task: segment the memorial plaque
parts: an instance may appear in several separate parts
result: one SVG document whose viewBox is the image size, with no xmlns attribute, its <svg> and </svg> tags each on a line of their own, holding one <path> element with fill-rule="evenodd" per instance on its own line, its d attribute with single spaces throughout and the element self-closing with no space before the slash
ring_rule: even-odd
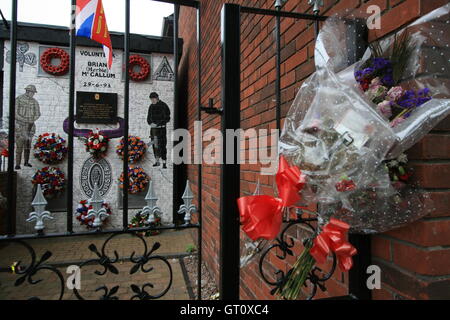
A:
<svg viewBox="0 0 450 320">
<path fill-rule="evenodd" d="M 77 91 L 76 116 L 76 123 L 91 123 L 108 124 L 117 123 L 117 103 L 118 99 L 116 93 L 87 92 Z"/>
</svg>

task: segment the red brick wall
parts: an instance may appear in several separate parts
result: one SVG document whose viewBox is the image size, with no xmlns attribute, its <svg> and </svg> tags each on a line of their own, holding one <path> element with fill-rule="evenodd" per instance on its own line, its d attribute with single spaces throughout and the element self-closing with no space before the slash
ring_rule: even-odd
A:
<svg viewBox="0 0 450 320">
<path fill-rule="evenodd" d="M 393 299 L 397 298 L 422 299 L 450 298 L 450 137 L 450 117 L 424 139 L 410 150 L 409 155 L 416 172 L 416 179 L 431 192 L 436 208 L 432 215 L 403 228 L 372 237 L 373 262 L 382 268 L 382 289 L 373 291 L 374 299 Z M 243 14 L 241 24 L 241 128 L 275 129 L 275 65 L 274 18 Z M 314 71 L 314 29 L 310 22 L 282 19 L 282 52 L 281 79 L 282 117 L 286 114 L 302 81 Z M 220 67 L 220 11 L 224 1 L 202 0 L 202 39 L 203 43 L 202 60 L 202 104 L 207 105 L 209 98 L 214 98 L 216 108 L 220 105 Z M 322 13 L 329 15 L 343 9 L 378 4 L 383 11 L 382 20 L 382 30 L 370 33 L 369 38 L 373 40 L 395 30 L 422 15 L 448 2 L 447 0 L 326 0 Z M 203 165 L 203 257 L 214 276 L 218 279 L 219 232 L 220 166 Z M 185 40 L 184 53 L 180 66 L 180 74 L 184 81 L 186 101 L 189 118 L 189 128 L 193 131 L 193 123 L 196 119 L 197 98 L 196 91 L 196 63 L 195 10 L 182 8 L 180 15 L 180 36 Z M 241 271 L 241 299 L 270 299 L 269 288 L 260 278 L 256 264 L 254 263 Z M 259 165 L 246 164 L 241 166 L 241 193 L 245 195 L 253 192 L 259 178 L 263 194 L 272 194 L 273 178 L 266 176 L 259 176 Z M 327 283 L 328 292 L 320 293 L 318 297 L 343 295 L 347 293 L 347 274 L 337 272 Z M 311 9 L 306 0 L 288 0 L 282 10 L 311 13 Z M 273 8 L 274 0 L 245 1 L 235 0 L 227 2 L 262 8 Z M 209 128 L 220 128 L 220 118 L 216 115 L 202 114 L 203 131 Z M 194 192 L 197 192 L 197 166 L 188 166 L 188 176 L 193 185 Z M 281 269 L 287 270 L 289 266 L 272 258 L 268 259 Z M 290 264 L 294 262 L 293 258 L 286 261 Z"/>
</svg>

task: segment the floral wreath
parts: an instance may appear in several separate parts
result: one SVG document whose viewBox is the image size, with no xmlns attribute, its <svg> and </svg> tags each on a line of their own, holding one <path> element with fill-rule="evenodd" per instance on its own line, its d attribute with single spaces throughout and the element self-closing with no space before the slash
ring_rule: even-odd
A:
<svg viewBox="0 0 450 320">
<path fill-rule="evenodd" d="M 56 167 L 45 167 L 36 172 L 32 178 L 32 184 L 36 185 L 40 184 L 43 190 L 44 196 L 51 198 L 55 197 L 60 194 L 64 191 L 66 182 L 64 173 L 60 169 Z"/>
<path fill-rule="evenodd" d="M 129 194 L 134 194 L 144 191 L 149 181 L 149 177 L 148 176 L 142 168 L 140 167 L 129 166 L 128 169 L 129 184 L 128 189 Z M 119 179 L 119 186 L 122 190 L 123 189 L 124 179 L 123 171 Z"/>
<path fill-rule="evenodd" d="M 88 137 L 84 139 L 85 141 L 86 152 L 90 154 L 95 158 L 99 159 L 105 156 L 108 149 L 108 146 L 109 138 L 105 135 L 101 133 L 91 131 Z"/>
<path fill-rule="evenodd" d="M 129 229 L 135 228 L 150 227 L 154 227 L 161 226 L 161 217 L 157 214 L 155 214 L 155 221 L 153 222 L 149 222 L 147 221 L 149 216 L 149 214 L 142 214 L 142 210 L 136 213 L 136 214 L 132 219 L 129 225 Z M 160 234 L 160 230 L 145 230 L 147 231 L 137 232 L 137 233 L 143 236 L 151 236 Z"/>
<path fill-rule="evenodd" d="M 143 81 L 147 79 L 150 73 L 150 66 L 146 59 L 145 58 L 137 54 L 135 55 L 130 56 L 129 61 L 129 74 L 130 78 L 134 81 Z M 136 66 L 140 67 L 138 72 L 134 71 L 134 70 L 135 65 Z"/>
<path fill-rule="evenodd" d="M 94 220 L 94 217 L 87 218 L 88 212 L 91 208 L 92 210 L 92 205 L 89 205 L 87 200 L 81 200 L 76 210 L 76 219 L 81 223 L 79 224 L 84 225 L 88 228 L 94 228 L 93 224 Z M 101 219 L 103 223 L 112 213 L 111 209 L 108 203 L 103 203 L 102 206 L 105 209 L 108 216 L 102 216 Z"/>
<path fill-rule="evenodd" d="M 55 164 L 59 163 L 63 161 L 67 153 L 66 140 L 55 133 L 45 133 L 41 135 L 40 134 L 34 146 L 34 154 L 35 158 L 46 164 Z"/>
<path fill-rule="evenodd" d="M 143 157 L 147 150 L 147 146 L 144 141 L 140 138 L 136 136 L 129 136 L 128 139 L 128 162 L 131 163 L 135 163 L 137 162 Z M 124 138 L 122 138 L 117 148 L 116 152 L 120 157 L 123 161 L 124 155 L 123 157 L 124 143 Z"/>
<path fill-rule="evenodd" d="M 69 70 L 70 61 L 70 57 L 68 53 L 64 50 L 60 48 L 48 48 L 42 53 L 40 60 L 40 64 L 43 70 L 48 73 L 53 75 L 60 76 L 65 75 Z M 60 62 L 57 66 L 52 64 L 52 58 L 56 58 L 60 59 Z"/>
</svg>

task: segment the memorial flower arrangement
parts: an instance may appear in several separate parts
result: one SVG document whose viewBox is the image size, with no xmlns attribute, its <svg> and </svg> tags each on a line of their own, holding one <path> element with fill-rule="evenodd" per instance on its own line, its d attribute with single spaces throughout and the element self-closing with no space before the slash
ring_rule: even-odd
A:
<svg viewBox="0 0 450 320">
<path fill-rule="evenodd" d="M 364 63 L 363 68 L 355 71 L 355 77 L 368 98 L 377 105 L 376 110 L 387 119 L 388 119 L 392 128 L 403 122 L 415 111 L 428 101 L 432 99 L 429 88 L 425 88 L 418 90 L 405 90 L 398 84 L 408 61 L 412 54 L 413 49 L 411 37 L 406 30 L 401 36 L 395 38 L 392 50 L 388 58 L 382 57 L 383 51 L 380 44 L 377 42 L 371 45 L 372 54 L 373 58 Z"/>
<path fill-rule="evenodd" d="M 145 154 L 147 150 L 147 146 L 145 142 L 140 138 L 136 136 L 129 136 L 128 141 L 128 153 L 129 163 L 135 163 L 139 161 Z M 124 138 L 122 138 L 118 146 L 116 151 L 119 156 L 123 161 L 124 155 L 123 156 L 124 151 Z"/>
<path fill-rule="evenodd" d="M 46 164 L 55 164 L 59 163 L 63 161 L 67 153 L 66 140 L 55 133 L 45 133 L 38 136 L 37 140 L 34 145 L 34 155 L 37 159 Z"/>
<path fill-rule="evenodd" d="M 430 62 L 422 57 L 437 43 L 448 46 L 450 41 L 439 36 L 445 32 L 441 21 L 450 19 L 450 4 L 429 13 L 399 32 L 370 47 L 362 59 L 351 66 L 346 65 L 352 58 L 344 55 L 351 50 L 344 31 L 348 26 L 346 22 L 352 15 L 347 13 L 345 18 L 335 17 L 327 19 L 320 32 L 315 49 L 316 70 L 302 85 L 286 117 L 280 140 L 278 171 L 276 175 L 276 196 L 258 195 L 241 197 L 238 201 L 242 229 L 251 241 L 272 240 L 278 238 L 283 222 L 293 222 L 288 213 L 295 209 L 300 210 L 296 219 L 315 217 L 318 223 L 316 230 L 302 242 L 303 250 L 293 267 L 281 276 L 273 293 L 284 299 L 296 299 L 309 280 L 317 276 L 315 266 L 324 264 L 329 256 L 334 256 L 342 272 L 350 270 L 356 250 L 346 239 L 346 233 L 373 234 L 390 230 L 407 224 L 427 214 L 433 209 L 431 201 L 410 179 L 412 173 L 407 166 L 408 160 L 404 152 L 418 141 L 440 121 L 450 114 L 450 87 L 436 78 L 448 63 L 449 55 L 445 50 L 432 64 L 440 67 L 432 69 L 425 65 Z M 320 204 L 316 213 L 305 210 L 311 204 Z M 290 248 L 283 253 L 294 255 Z M 364 20 L 355 19 L 355 23 L 364 23 Z M 279 237 L 275 243 L 284 243 Z"/>
<path fill-rule="evenodd" d="M 77 220 L 79 221 L 81 225 L 85 225 L 88 229 L 94 228 L 93 224 L 94 220 L 94 217 L 87 218 L 88 212 L 92 207 L 92 206 L 88 204 L 88 200 L 81 200 L 79 203 L 78 207 L 77 207 L 75 215 Z M 103 223 L 104 222 L 112 213 L 112 211 L 108 203 L 104 203 L 103 202 L 102 207 L 106 209 L 106 213 L 109 215 L 108 217 L 104 216 L 103 215 L 101 219 Z"/>
<path fill-rule="evenodd" d="M 161 220 L 160 216 L 155 214 L 155 221 L 153 222 L 148 222 L 149 214 L 142 214 L 142 211 L 139 211 L 131 220 L 131 221 L 128 227 L 131 229 L 133 228 L 150 227 L 154 227 L 161 226 Z M 160 234 L 160 230 L 146 230 L 148 231 L 138 232 L 143 236 L 151 236 Z"/>
<path fill-rule="evenodd" d="M 149 182 L 149 178 L 145 171 L 140 167 L 136 166 L 129 166 L 128 171 L 129 184 L 128 193 L 133 194 L 135 194 L 144 191 Z M 119 186 L 122 190 L 123 189 L 124 179 L 123 171 L 119 179 Z"/>
<path fill-rule="evenodd" d="M 108 149 L 109 138 L 105 135 L 98 132 L 94 132 L 92 130 L 89 135 L 85 140 L 85 143 L 86 151 L 90 154 L 95 158 L 97 159 L 101 158 L 105 156 Z"/>
<path fill-rule="evenodd" d="M 57 196 L 63 192 L 65 188 L 66 181 L 64 173 L 60 169 L 56 167 L 44 167 L 36 172 L 32 178 L 32 184 L 36 185 L 40 184 L 43 190 L 44 196 L 48 198 L 53 198 Z"/>
</svg>

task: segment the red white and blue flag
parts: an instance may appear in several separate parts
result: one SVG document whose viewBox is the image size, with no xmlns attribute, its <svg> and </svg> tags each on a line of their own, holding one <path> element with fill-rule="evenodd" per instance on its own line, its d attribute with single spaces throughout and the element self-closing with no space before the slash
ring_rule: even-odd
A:
<svg viewBox="0 0 450 320">
<path fill-rule="evenodd" d="M 103 45 L 103 48 L 107 61 L 108 68 L 111 69 L 113 57 L 111 40 L 106 21 L 106 19 L 102 3 L 102 0 L 77 0 L 76 23 L 76 35 L 89 38 Z"/>
</svg>

